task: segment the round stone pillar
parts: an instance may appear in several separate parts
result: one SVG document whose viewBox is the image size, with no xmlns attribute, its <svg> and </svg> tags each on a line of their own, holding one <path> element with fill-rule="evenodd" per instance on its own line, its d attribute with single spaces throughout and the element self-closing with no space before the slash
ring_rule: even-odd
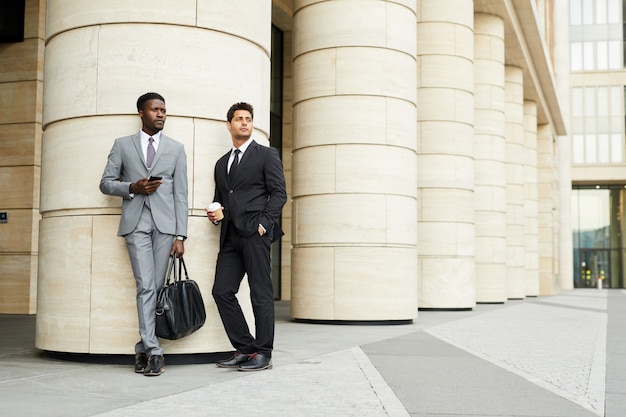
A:
<svg viewBox="0 0 626 417">
<path fill-rule="evenodd" d="M 360 0 L 294 2 L 293 120 L 292 201 L 293 228 L 292 241 L 292 317 L 302 320 L 323 321 L 409 321 L 417 317 L 417 203 L 416 108 L 415 9 L 399 1 L 368 1 L 366 8 Z"/>
<path fill-rule="evenodd" d="M 239 3 L 225 0 L 126 3 L 112 0 L 93 2 L 77 0 L 48 0 L 47 7 L 43 125 L 38 305 L 36 344 L 39 349 L 68 352 L 108 354 L 132 354 L 138 338 L 134 279 L 123 239 L 116 236 L 121 210 L 121 198 L 101 195 L 98 186 L 114 138 L 137 133 L 141 127 L 135 102 L 142 93 L 155 91 L 165 96 L 168 113 L 164 133 L 185 144 L 188 162 L 190 216 L 185 257 L 190 276 L 199 283 L 206 304 L 207 322 L 201 330 L 179 341 L 162 341 L 166 354 L 226 351 L 232 348 L 226 337 L 211 294 L 220 230 L 209 223 L 203 210 L 213 199 L 213 170 L 215 161 L 229 149 L 232 143 L 225 125 L 226 112 L 233 102 L 246 101 L 255 105 L 255 137 L 266 144 L 269 130 L 269 111 L 271 0 L 248 2 L 244 8 Z M 249 302 L 245 289 L 240 299 L 249 315 Z"/>
<path fill-rule="evenodd" d="M 557 224 L 556 212 L 557 208 L 555 196 L 557 192 L 556 174 L 558 169 L 555 165 L 556 153 L 556 142 L 550 124 L 539 125 L 537 130 L 538 190 L 538 249 L 539 259 L 538 263 L 539 269 L 539 295 L 553 295 L 559 292 L 560 284 L 556 266 L 558 246 L 555 240 Z"/>
<path fill-rule="evenodd" d="M 537 177 L 537 104 L 533 101 L 526 100 L 524 103 L 524 145 L 525 149 L 524 184 L 525 195 L 524 206 L 525 230 L 524 244 L 525 256 L 525 286 L 526 296 L 539 296 L 538 241 L 538 200 Z"/>
<path fill-rule="evenodd" d="M 506 170 L 505 115 L 504 24 L 501 18 L 493 15 L 478 13 L 475 17 L 474 25 L 475 77 L 475 181 L 476 282 L 477 302 L 505 302 L 507 298 L 506 283 Z"/>
<path fill-rule="evenodd" d="M 506 261 L 507 299 L 522 299 L 526 296 L 525 283 L 525 267 L 524 200 L 525 196 L 524 181 L 525 173 L 524 169 L 525 157 L 524 146 L 525 142 L 524 131 L 524 100 L 523 71 L 520 67 L 505 66 L 506 121 L 506 203 L 507 207 L 506 226 L 507 259 Z"/>
<path fill-rule="evenodd" d="M 417 32 L 418 84 L 417 94 L 418 116 L 418 259 L 420 282 L 418 291 L 420 308 L 471 308 L 475 306 L 474 221 L 474 92 L 473 68 L 473 2 L 465 0 L 451 0 L 444 9 L 439 0 L 424 0 L 419 2 Z"/>
</svg>

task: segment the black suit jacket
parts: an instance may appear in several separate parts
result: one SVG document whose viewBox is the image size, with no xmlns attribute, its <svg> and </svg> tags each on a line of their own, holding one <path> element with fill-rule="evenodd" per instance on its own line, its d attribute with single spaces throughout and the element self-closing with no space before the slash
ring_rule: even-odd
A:
<svg viewBox="0 0 626 417">
<path fill-rule="evenodd" d="M 281 210 L 287 200 L 285 180 L 282 164 L 276 149 L 259 145 L 252 141 L 243 155 L 232 183 L 227 172 L 227 168 L 230 151 L 217 161 L 214 174 L 216 184 L 214 200 L 221 203 L 224 208 L 224 214 L 220 237 L 220 247 L 222 246 L 229 227 L 234 227 L 241 236 L 248 237 L 258 232 L 259 223 L 264 227 L 272 241 L 279 239 L 283 234 L 279 224 Z"/>
</svg>

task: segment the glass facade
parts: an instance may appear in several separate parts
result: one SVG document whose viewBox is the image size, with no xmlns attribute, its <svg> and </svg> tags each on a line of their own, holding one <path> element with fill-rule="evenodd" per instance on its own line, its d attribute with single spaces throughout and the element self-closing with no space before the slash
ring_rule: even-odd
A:
<svg viewBox="0 0 626 417">
<path fill-rule="evenodd" d="M 572 167 L 599 167 L 595 179 L 587 173 L 578 178 L 581 182 L 601 184 L 592 186 L 574 185 L 572 195 L 572 221 L 574 253 L 574 287 L 596 287 L 600 281 L 603 287 L 624 288 L 626 270 L 624 248 L 624 229 L 622 217 L 626 187 L 614 183 L 620 180 L 622 170 L 626 161 L 625 153 L 626 89 L 623 79 L 626 50 L 626 15 L 626 0 L 570 0 L 570 25 L 571 113 L 569 134 L 572 142 Z M 603 175 L 612 175 L 610 182 L 614 185 L 606 185 L 609 180 Z"/>
<path fill-rule="evenodd" d="M 570 0 L 570 62 L 572 71 L 591 71 L 598 70 L 619 69 L 623 68 L 624 44 L 622 29 L 622 0 Z"/>
<path fill-rule="evenodd" d="M 574 284 L 576 288 L 591 287 L 597 287 L 600 279 L 603 288 L 624 288 L 625 254 L 626 244 L 623 217 L 626 188 L 622 186 L 597 186 L 591 187 L 575 186 L 572 193 L 572 223 L 574 254 Z"/>
<path fill-rule="evenodd" d="M 570 129 L 572 141 L 572 163 L 577 164 L 620 164 L 624 162 L 624 108 L 623 104 L 624 96 L 624 86 L 596 86 L 572 87 L 571 104 L 572 116 Z"/>
<path fill-rule="evenodd" d="M 585 82 L 581 85 L 573 85 L 571 92 L 571 107 L 572 113 L 570 133 L 572 140 L 572 164 L 623 164 L 626 159 L 624 155 L 624 84 L 601 85 L 603 79 L 610 83 L 610 78 L 601 78 L 592 83 Z M 582 72 L 610 73 L 623 70 L 626 46 L 623 24 L 625 20 L 622 15 L 625 9 L 623 0 L 570 0 L 570 68 L 573 73 Z"/>
</svg>

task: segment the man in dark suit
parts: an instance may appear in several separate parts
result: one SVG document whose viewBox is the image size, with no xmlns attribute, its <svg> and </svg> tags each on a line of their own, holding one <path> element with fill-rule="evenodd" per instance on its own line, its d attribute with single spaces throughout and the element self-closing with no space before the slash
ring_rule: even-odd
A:
<svg viewBox="0 0 626 417">
<path fill-rule="evenodd" d="M 117 235 L 125 238 L 137 289 L 136 295 L 140 336 L 141 340 L 135 346 L 135 372 L 150 376 L 161 375 L 164 367 L 163 350 L 155 333 L 155 316 L 157 292 L 163 287 L 169 257 L 175 253 L 181 257 L 184 252 L 184 243 L 187 233 L 188 211 L 188 194 L 186 154 L 182 144 L 162 134 L 166 116 L 165 99 L 157 93 L 147 93 L 138 98 L 137 107 L 142 123 L 142 129 L 136 134 L 116 139 L 110 152 L 100 184 L 100 191 L 105 194 L 122 197 L 122 213 Z"/>
<path fill-rule="evenodd" d="M 234 148 L 216 162 L 214 175 L 216 186 L 213 201 L 222 203 L 224 217 L 221 221 L 220 246 L 216 268 L 215 281 L 212 292 L 228 337 L 236 351 L 233 357 L 217 363 L 218 367 L 235 368 L 241 371 L 257 371 L 272 368 L 271 358 L 274 336 L 274 298 L 270 270 L 270 244 L 283 235 L 279 222 L 281 210 L 287 199 L 285 182 L 282 164 L 276 149 L 257 144 L 251 137 L 253 130 L 253 107 L 246 103 L 236 103 L 228 110 L 226 127 L 230 132 Z M 243 278 L 247 272 L 250 289 L 250 294 L 255 321 L 255 337 L 252 336 L 236 296 Z M 210 221 L 217 223 L 216 213 L 206 210 Z"/>
</svg>

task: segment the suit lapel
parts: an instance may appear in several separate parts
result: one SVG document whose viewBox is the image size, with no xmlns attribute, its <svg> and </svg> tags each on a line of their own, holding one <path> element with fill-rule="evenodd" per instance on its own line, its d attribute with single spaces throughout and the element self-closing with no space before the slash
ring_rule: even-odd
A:
<svg viewBox="0 0 626 417">
<path fill-rule="evenodd" d="M 238 168 L 241 169 L 248 160 L 253 157 L 253 152 L 255 152 L 258 145 L 253 139 L 245 153 L 242 155 Z M 239 174 L 239 171 L 236 173 Z"/>
<path fill-rule="evenodd" d="M 160 157 L 168 146 L 169 146 L 169 141 L 170 139 L 162 133 L 161 134 L 160 141 L 154 159 L 152 163 L 151 169 L 153 169 L 156 165 L 157 164 Z"/>
<path fill-rule="evenodd" d="M 132 142 L 135 149 L 138 154 L 140 159 L 146 167 L 147 169 L 146 163 L 145 156 L 142 150 L 140 135 L 139 132 L 132 137 Z"/>
<path fill-rule="evenodd" d="M 251 158 L 253 158 L 253 152 L 255 152 L 258 145 L 253 139 L 252 141 L 248 146 L 248 147 L 241 157 L 239 162 L 235 176 L 232 181 L 230 179 L 230 175 L 226 174 L 231 184 L 234 183 L 237 177 L 241 176 L 242 169 L 245 169 L 245 163 Z"/>
</svg>

